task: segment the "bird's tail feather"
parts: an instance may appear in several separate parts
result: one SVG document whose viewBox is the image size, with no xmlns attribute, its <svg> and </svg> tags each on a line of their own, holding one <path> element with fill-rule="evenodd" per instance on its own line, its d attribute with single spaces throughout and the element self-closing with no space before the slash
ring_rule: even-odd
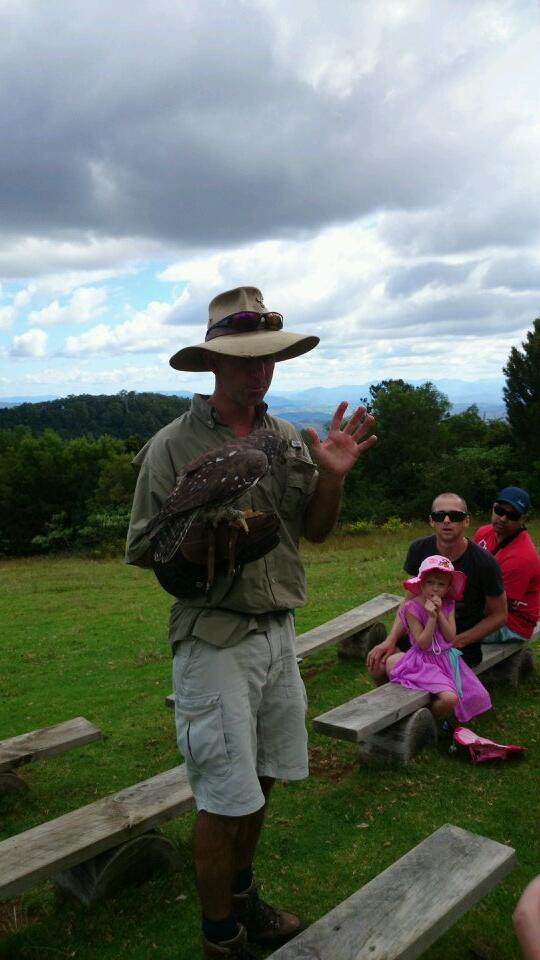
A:
<svg viewBox="0 0 540 960">
<path fill-rule="evenodd" d="M 192 524 L 198 515 L 198 511 L 193 511 L 191 514 L 169 519 L 158 530 L 152 541 L 153 553 L 154 560 L 165 564 L 173 558 L 184 539 Z"/>
</svg>

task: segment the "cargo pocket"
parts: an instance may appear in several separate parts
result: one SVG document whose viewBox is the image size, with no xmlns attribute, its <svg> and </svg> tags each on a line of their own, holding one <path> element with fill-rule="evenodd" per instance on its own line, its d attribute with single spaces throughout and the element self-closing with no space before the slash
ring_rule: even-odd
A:
<svg viewBox="0 0 540 960">
<path fill-rule="evenodd" d="M 223 727 L 221 695 L 217 694 L 194 697 L 176 696 L 176 726 L 178 747 L 187 762 L 201 771 L 206 771 L 214 776 L 226 776 L 230 769 L 230 760 L 227 750 Z"/>
</svg>

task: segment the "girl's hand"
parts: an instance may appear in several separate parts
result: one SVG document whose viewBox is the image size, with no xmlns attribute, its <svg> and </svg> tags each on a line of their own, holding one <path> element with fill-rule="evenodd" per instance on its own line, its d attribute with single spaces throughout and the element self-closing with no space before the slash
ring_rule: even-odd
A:
<svg viewBox="0 0 540 960">
<path fill-rule="evenodd" d="M 438 607 L 433 601 L 439 598 L 434 598 L 434 600 L 430 599 L 427 599 L 425 603 L 425 608 L 428 613 L 431 617 L 436 617 L 438 612 Z"/>
</svg>

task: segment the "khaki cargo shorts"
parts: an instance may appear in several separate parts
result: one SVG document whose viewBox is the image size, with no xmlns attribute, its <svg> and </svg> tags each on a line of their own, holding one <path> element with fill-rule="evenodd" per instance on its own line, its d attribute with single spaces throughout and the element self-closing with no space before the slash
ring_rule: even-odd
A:
<svg viewBox="0 0 540 960">
<path fill-rule="evenodd" d="M 265 802 L 258 777 L 293 780 L 308 776 L 307 737 L 305 717 L 307 703 L 304 685 L 296 662 L 293 620 L 289 612 L 258 617 L 259 631 L 250 633 L 236 645 L 220 649 L 192 636 L 177 646 L 173 661 L 177 740 L 179 748 L 185 760 L 197 809 L 225 816 L 244 816 L 259 810 Z"/>
</svg>

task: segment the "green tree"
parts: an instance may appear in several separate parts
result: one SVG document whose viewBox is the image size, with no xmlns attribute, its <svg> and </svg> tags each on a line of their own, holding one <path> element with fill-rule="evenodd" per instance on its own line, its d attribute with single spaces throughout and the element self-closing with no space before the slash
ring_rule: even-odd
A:
<svg viewBox="0 0 540 960">
<path fill-rule="evenodd" d="M 94 504 L 96 493 L 104 497 L 107 490 L 114 499 L 110 507 L 126 507 L 125 487 L 129 482 L 125 468 L 122 483 L 119 476 L 123 470 L 106 474 L 109 463 L 117 458 L 126 457 L 123 442 L 111 437 L 92 438 L 87 436 L 65 441 L 52 430 L 47 430 L 38 436 L 33 436 L 29 428 L 19 428 L 0 432 L 0 528 L 2 532 L 1 548 L 4 553 L 21 554 L 32 552 L 32 541 L 36 537 L 51 531 L 51 523 L 58 534 L 57 541 L 76 541 L 78 530 L 83 527 Z"/>
<path fill-rule="evenodd" d="M 534 320 L 533 329 L 527 333 L 527 338 L 522 344 L 522 349 L 512 348 L 506 365 L 503 369 L 506 379 L 506 384 L 503 391 L 509 425 L 512 429 L 515 443 L 524 467 L 531 467 L 540 457 L 540 317 Z"/>
<path fill-rule="evenodd" d="M 461 412 L 447 417 L 442 424 L 442 435 L 446 449 L 450 451 L 483 445 L 486 440 L 488 431 L 486 422 L 480 415 L 477 405 L 473 404 Z"/>
<path fill-rule="evenodd" d="M 141 437 L 140 446 L 162 427 L 189 409 L 189 398 L 151 393 L 141 393 L 122 391 L 117 395 L 80 395 L 39 403 L 26 403 L 0 410 L 0 429 L 14 428 L 19 425 L 29 427 L 34 435 L 38 435 L 51 428 L 63 439 L 72 439 L 83 435 L 96 436 L 109 435 L 124 439 L 134 435 Z"/>
<path fill-rule="evenodd" d="M 371 411 L 376 419 L 376 431 L 379 441 L 350 473 L 346 485 L 343 518 L 350 519 L 369 516 L 381 519 L 396 515 L 407 518 L 424 515 L 432 496 L 432 489 L 428 481 L 429 468 L 444 452 L 444 438 L 440 427 L 448 416 L 451 406 L 447 398 L 429 382 L 417 387 L 400 380 L 386 380 L 371 387 Z"/>
</svg>

